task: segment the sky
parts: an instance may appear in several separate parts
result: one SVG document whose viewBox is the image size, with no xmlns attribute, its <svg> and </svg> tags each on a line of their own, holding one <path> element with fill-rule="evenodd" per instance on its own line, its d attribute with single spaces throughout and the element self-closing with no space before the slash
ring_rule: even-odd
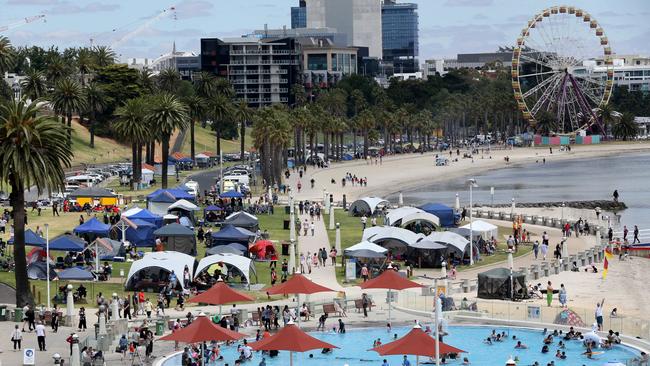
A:
<svg viewBox="0 0 650 366">
<path fill-rule="evenodd" d="M 267 24 L 271 28 L 290 27 L 290 6 L 297 6 L 298 0 L 148 0 L 0 0 L 0 27 L 37 14 L 46 14 L 46 20 L 23 25 L 0 33 L 8 38 L 16 45 L 37 45 L 45 47 L 55 45 L 61 48 L 73 46 L 90 46 L 93 38 L 93 44 L 115 45 L 119 58 L 138 57 L 154 58 L 170 51 L 174 41 L 178 50 L 200 53 L 200 37 L 231 37 L 246 34 Z M 513 45 L 528 19 L 544 8 L 562 3 L 544 0 L 405 0 L 419 4 L 420 34 L 420 61 L 433 58 L 454 58 L 457 53 L 495 52 L 499 46 Z M 650 0 L 571 0 L 570 5 L 582 8 L 591 14 L 603 27 L 615 53 L 650 55 Z M 157 14 L 173 6 L 176 12 L 168 11 L 154 20 Z"/>
</svg>

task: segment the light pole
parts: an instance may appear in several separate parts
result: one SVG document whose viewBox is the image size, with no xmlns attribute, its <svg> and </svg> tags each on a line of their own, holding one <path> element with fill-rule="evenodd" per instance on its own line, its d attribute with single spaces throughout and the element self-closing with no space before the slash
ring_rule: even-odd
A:
<svg viewBox="0 0 650 366">
<path fill-rule="evenodd" d="M 561 205 L 561 223 L 564 223 L 564 211 L 565 205 L 564 201 Z"/>
<path fill-rule="evenodd" d="M 495 188 L 493 187 L 492 186 L 490 190 L 491 196 L 491 204 L 493 207 L 494 203 L 494 200 Z"/>
<path fill-rule="evenodd" d="M 514 298 L 514 290 L 513 273 L 513 269 L 514 263 L 512 249 L 508 249 L 508 254 L 507 259 L 510 272 L 510 282 L 511 300 L 515 299 Z"/>
<path fill-rule="evenodd" d="M 434 278 L 434 300 L 435 318 L 434 322 L 435 330 L 435 353 L 436 357 L 435 362 L 436 366 L 440 365 L 439 349 L 440 335 L 440 323 L 442 315 L 442 306 L 438 292 L 438 278 Z"/>
<path fill-rule="evenodd" d="M 49 246 L 49 224 L 45 222 L 46 242 L 46 273 L 47 289 L 46 294 L 47 292 L 47 306 L 48 312 L 51 308 L 51 304 L 50 283 L 50 268 L 49 263 L 50 265 Z"/>
<path fill-rule="evenodd" d="M 467 184 L 469 185 L 470 201 L 470 247 L 469 251 L 470 257 L 470 266 L 474 264 L 473 257 L 473 188 L 478 188 L 478 183 L 477 185 L 476 179 L 472 178 L 467 180 Z"/>
<path fill-rule="evenodd" d="M 511 199 L 511 219 L 514 219 L 515 201 L 515 199 L 513 196 Z"/>
</svg>

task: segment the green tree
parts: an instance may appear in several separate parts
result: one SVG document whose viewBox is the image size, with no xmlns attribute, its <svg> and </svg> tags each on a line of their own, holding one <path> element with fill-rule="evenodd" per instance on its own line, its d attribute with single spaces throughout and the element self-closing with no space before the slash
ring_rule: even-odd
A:
<svg viewBox="0 0 650 366">
<path fill-rule="evenodd" d="M 67 118 L 68 134 L 68 143 L 71 144 L 72 122 L 73 113 L 79 113 L 86 108 L 86 101 L 84 97 L 84 93 L 79 83 L 69 78 L 65 78 L 56 84 L 55 88 L 52 94 L 52 103 L 56 112 Z"/>
<path fill-rule="evenodd" d="M 106 67 L 114 64 L 116 59 L 116 55 L 114 51 L 110 47 L 104 46 L 97 46 L 93 48 L 94 64 L 99 67 Z"/>
<path fill-rule="evenodd" d="M 85 106 L 90 115 L 90 141 L 89 146 L 94 149 L 95 145 L 95 130 L 97 122 L 96 119 L 97 113 L 101 113 L 106 106 L 106 97 L 102 88 L 96 82 L 91 82 L 84 88 Z"/>
<path fill-rule="evenodd" d="M 94 61 L 93 54 L 91 50 L 87 48 L 82 48 L 78 50 L 76 57 L 76 66 L 79 71 L 80 75 L 80 81 L 83 88 L 86 84 L 86 76 L 92 71 L 95 66 Z"/>
<path fill-rule="evenodd" d="M 597 117 L 599 118 L 600 122 L 605 130 L 604 132 L 611 131 L 613 126 L 620 115 L 621 114 L 615 111 L 613 105 L 608 103 L 599 107 L 597 110 Z"/>
<path fill-rule="evenodd" d="M 248 106 L 247 102 L 241 100 L 235 105 L 234 110 L 234 120 L 240 124 L 240 158 L 243 163 L 245 160 L 245 144 L 246 124 L 251 120 L 252 116 L 252 110 Z"/>
<path fill-rule="evenodd" d="M 537 119 L 536 121 L 535 128 L 537 132 L 542 134 L 549 135 L 555 130 L 556 126 L 556 122 L 555 118 L 551 112 L 543 111 Z"/>
<path fill-rule="evenodd" d="M 132 182 L 134 191 L 137 188 L 137 184 L 140 180 L 141 170 L 141 164 L 139 151 L 144 143 L 146 143 L 150 135 L 150 130 L 148 125 L 145 120 L 149 103 L 146 98 L 141 97 L 127 100 L 124 105 L 118 108 L 114 114 L 116 117 L 112 124 L 112 128 L 116 135 L 131 144 L 132 154 Z"/>
<path fill-rule="evenodd" d="M 623 113 L 613 127 L 612 132 L 615 138 L 624 140 L 633 139 L 638 135 L 638 127 L 634 120 L 634 115 L 627 113 Z"/>
<path fill-rule="evenodd" d="M 47 66 L 45 71 L 47 80 L 50 86 L 56 87 L 59 82 L 67 77 L 70 73 L 70 66 L 65 63 L 60 56 L 56 55 L 57 56 L 51 56 L 51 59 Z"/>
<path fill-rule="evenodd" d="M 13 66 L 15 57 L 15 53 L 13 48 L 8 38 L 4 37 L 5 36 L 0 36 L 0 74 L 4 74 L 4 72 L 9 70 Z"/>
<path fill-rule="evenodd" d="M 8 102 L 0 105 L 0 174 L 0 182 L 6 182 L 11 188 L 10 202 L 13 210 L 14 220 L 14 249 L 16 292 L 16 303 L 18 307 L 34 303 L 28 280 L 25 247 L 25 190 L 35 187 L 39 194 L 48 191 L 55 192 L 64 190 L 65 180 L 64 168 L 70 167 L 72 155 L 71 146 L 66 143 L 67 128 L 41 110 L 42 104 L 35 102 L 28 104 L 22 100 Z"/>
<path fill-rule="evenodd" d="M 368 155 L 369 141 L 369 134 L 370 130 L 375 128 L 375 115 L 369 110 L 363 110 L 359 115 L 357 119 L 357 126 L 361 129 L 363 136 L 363 158 L 367 159 Z"/>
<path fill-rule="evenodd" d="M 161 71 L 157 78 L 157 83 L 160 90 L 167 93 L 175 94 L 180 86 L 181 78 L 180 74 L 174 68 L 168 68 Z"/>
<path fill-rule="evenodd" d="M 22 95 L 32 100 L 35 100 L 42 97 L 46 95 L 47 89 L 47 83 L 44 72 L 33 69 L 29 69 L 23 80 L 21 80 L 21 85 Z"/>
<path fill-rule="evenodd" d="M 146 118 L 151 124 L 156 126 L 159 135 L 161 139 L 162 159 L 162 172 L 161 185 L 164 190 L 168 185 L 168 175 L 167 177 L 170 139 L 174 131 L 178 129 L 182 130 L 187 128 L 189 119 L 187 106 L 180 101 L 176 96 L 168 93 L 164 93 L 156 96 L 153 100 L 152 104 L 148 111 Z"/>
</svg>

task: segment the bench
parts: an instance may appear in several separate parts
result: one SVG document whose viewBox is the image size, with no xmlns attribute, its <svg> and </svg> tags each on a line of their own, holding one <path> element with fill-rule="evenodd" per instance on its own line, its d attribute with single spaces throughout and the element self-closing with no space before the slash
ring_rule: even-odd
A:
<svg viewBox="0 0 650 366">
<path fill-rule="evenodd" d="M 324 304 L 322 305 L 323 311 L 323 313 L 327 314 L 327 315 L 336 313 L 335 307 L 333 303 L 328 303 L 330 304 Z"/>
<path fill-rule="evenodd" d="M 357 312 L 361 312 L 363 309 L 363 303 L 362 299 L 356 299 L 354 300 L 355 306 L 355 308 Z M 372 300 L 371 302 L 370 300 L 368 306 L 368 311 L 371 311 L 373 304 Z"/>
</svg>

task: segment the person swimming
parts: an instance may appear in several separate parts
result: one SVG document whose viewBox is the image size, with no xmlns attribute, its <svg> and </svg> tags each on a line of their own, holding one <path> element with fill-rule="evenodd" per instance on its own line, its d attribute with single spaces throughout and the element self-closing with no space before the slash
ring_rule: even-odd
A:
<svg viewBox="0 0 650 366">
<path fill-rule="evenodd" d="M 520 341 L 517 341 L 517 343 L 515 347 L 517 349 L 527 349 L 528 347 Z"/>
<path fill-rule="evenodd" d="M 489 337 L 487 337 L 485 341 L 483 343 L 490 345 L 494 344 L 492 343 L 492 339 Z"/>
<path fill-rule="evenodd" d="M 544 345 L 542 348 L 541 353 L 547 353 L 549 352 L 549 348 L 548 345 Z"/>
</svg>

